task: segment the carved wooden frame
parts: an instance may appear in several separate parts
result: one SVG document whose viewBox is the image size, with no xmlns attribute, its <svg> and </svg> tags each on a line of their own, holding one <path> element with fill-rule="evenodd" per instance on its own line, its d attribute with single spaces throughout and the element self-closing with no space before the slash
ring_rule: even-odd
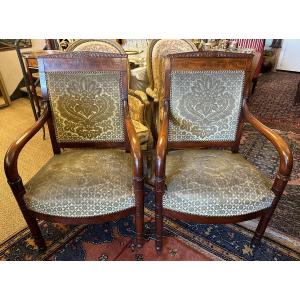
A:
<svg viewBox="0 0 300 300">
<path fill-rule="evenodd" d="M 23 135 L 11 144 L 5 156 L 4 163 L 4 167 L 8 182 L 31 232 L 38 247 L 42 249 L 46 247 L 45 243 L 38 225 L 37 219 L 42 219 L 53 222 L 57 222 L 69 224 L 85 224 L 110 221 L 118 219 L 126 215 L 135 214 L 137 246 L 142 246 L 143 242 L 144 212 L 144 192 L 143 161 L 139 141 L 129 115 L 128 106 L 128 82 L 127 55 L 119 54 L 110 54 L 95 52 L 84 52 L 64 53 L 38 57 L 44 106 L 45 106 L 41 116 L 32 127 L 27 130 Z M 75 147 L 120 148 L 132 154 L 134 163 L 133 166 L 133 182 L 135 197 L 135 206 L 122 211 L 110 214 L 92 217 L 62 217 L 43 214 L 35 212 L 27 208 L 23 197 L 26 192 L 20 175 L 18 171 L 18 158 L 21 151 L 26 144 L 43 126 L 47 122 L 54 155 L 59 155 L 61 151 L 60 149 L 66 147 L 70 148 Z M 55 135 L 48 90 L 45 80 L 44 71 L 57 71 L 110 71 L 108 70 L 120 71 L 121 75 L 121 99 L 123 103 L 124 125 L 124 132 L 125 138 L 124 142 L 102 142 L 74 143 L 58 143 Z"/>
<path fill-rule="evenodd" d="M 155 165 L 155 210 L 156 232 L 156 247 L 157 251 L 161 251 L 162 247 L 162 240 L 163 218 L 165 216 L 183 220 L 201 223 L 213 223 L 218 224 L 235 223 L 260 217 L 260 220 L 252 240 L 252 244 L 258 244 L 261 239 L 279 201 L 290 176 L 293 164 L 293 156 L 288 146 L 285 142 L 279 135 L 263 124 L 250 113 L 246 103 L 249 91 L 251 71 L 252 54 L 244 54 L 236 53 L 204 51 L 205 52 L 195 52 L 175 54 L 169 55 L 166 65 L 165 78 L 165 93 L 163 119 L 157 143 Z M 279 169 L 272 187 L 275 196 L 270 207 L 259 211 L 247 214 L 227 217 L 212 217 L 188 214 L 163 208 L 163 196 L 165 189 L 165 179 L 166 159 L 167 151 L 171 150 L 189 148 L 207 148 L 216 146 L 223 147 L 230 147 L 233 153 L 238 153 L 244 120 L 248 122 L 274 145 L 280 157 Z M 239 119 L 239 124 L 234 142 L 168 142 L 168 116 L 170 101 L 170 75 L 172 70 L 206 70 L 204 69 L 240 70 L 244 70 L 245 74 L 245 81 L 243 93 L 243 107 Z"/>
</svg>

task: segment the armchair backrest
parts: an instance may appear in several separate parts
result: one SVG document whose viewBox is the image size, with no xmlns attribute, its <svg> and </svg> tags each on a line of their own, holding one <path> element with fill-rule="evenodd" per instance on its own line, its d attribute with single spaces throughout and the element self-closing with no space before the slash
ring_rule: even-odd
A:
<svg viewBox="0 0 300 300">
<path fill-rule="evenodd" d="M 193 51 L 197 51 L 196 45 L 190 41 L 182 39 L 173 39 L 175 40 L 167 39 L 156 40 L 151 41 L 147 51 L 147 73 L 151 89 L 157 91 L 158 100 L 162 100 L 164 95 L 164 84 L 165 60 L 168 54 L 179 53 Z"/>
<path fill-rule="evenodd" d="M 51 114 L 51 119 L 48 123 L 52 145 L 60 147 L 78 147 L 85 146 L 118 147 L 123 146 L 127 148 L 127 136 L 124 125 L 124 112 L 126 113 L 128 108 L 127 69 L 127 56 L 122 54 L 111 54 L 96 52 L 69 52 L 58 54 L 50 55 L 38 58 L 41 85 L 44 101 L 46 101 Z"/>
<path fill-rule="evenodd" d="M 235 146 L 240 137 L 241 110 L 244 98 L 247 96 L 251 70 L 252 54 L 244 54 L 220 52 L 212 52 L 198 52 L 169 55 L 166 67 L 165 80 L 166 84 L 165 93 L 165 98 L 168 103 L 169 111 L 168 140 L 168 145 L 173 145 L 174 147 L 189 146 Z"/>
</svg>

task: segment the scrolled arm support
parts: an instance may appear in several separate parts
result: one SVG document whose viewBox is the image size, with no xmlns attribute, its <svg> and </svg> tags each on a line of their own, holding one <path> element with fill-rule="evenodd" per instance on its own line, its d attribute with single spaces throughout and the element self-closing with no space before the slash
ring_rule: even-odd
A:
<svg viewBox="0 0 300 300">
<path fill-rule="evenodd" d="M 274 146 L 279 154 L 280 159 L 279 168 L 274 182 L 272 188 L 276 195 L 281 195 L 289 179 L 292 170 L 293 164 L 293 157 L 292 153 L 287 144 L 282 137 L 263 124 L 252 115 L 249 110 L 247 104 L 246 106 L 246 102 L 243 107 L 243 113 L 245 120 L 249 123 L 269 140 Z"/>
<path fill-rule="evenodd" d="M 49 113 L 47 108 L 45 108 L 43 113 L 39 119 L 35 122 L 33 126 L 23 133 L 22 136 L 12 143 L 6 153 L 4 160 L 4 167 L 6 175 L 8 181 L 11 186 L 17 184 L 21 182 L 21 178 L 18 171 L 18 158 L 20 153 L 23 148 L 27 143 L 43 126 L 46 122 L 49 117 Z"/>
</svg>

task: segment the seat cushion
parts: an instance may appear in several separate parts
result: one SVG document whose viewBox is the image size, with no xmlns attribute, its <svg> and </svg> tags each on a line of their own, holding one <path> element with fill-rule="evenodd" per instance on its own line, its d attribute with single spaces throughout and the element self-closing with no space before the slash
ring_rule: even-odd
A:
<svg viewBox="0 0 300 300">
<path fill-rule="evenodd" d="M 274 194 L 271 190 L 271 181 L 262 174 L 251 164 L 239 154 L 234 154 L 228 151 L 222 150 L 205 150 L 181 150 L 169 152 L 167 156 L 166 175 L 166 181 L 167 189 L 163 198 L 163 204 L 164 208 L 186 213 L 204 216 L 230 216 L 247 214 L 253 212 L 269 207 L 274 198 Z"/>
<path fill-rule="evenodd" d="M 132 184 L 132 166 L 131 155 L 120 150 L 110 149 L 85 149 L 67 150 L 62 153 L 51 158 L 43 168 L 25 185 L 26 192 L 24 199 L 28 208 L 33 211 L 54 216 L 79 217 L 95 216 L 108 214 L 124 210 L 131 207 L 135 206 L 135 199 Z"/>
</svg>

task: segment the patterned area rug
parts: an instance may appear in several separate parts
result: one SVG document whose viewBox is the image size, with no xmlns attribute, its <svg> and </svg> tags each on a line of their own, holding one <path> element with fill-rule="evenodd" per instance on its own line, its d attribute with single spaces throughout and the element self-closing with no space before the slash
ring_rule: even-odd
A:
<svg viewBox="0 0 300 300">
<path fill-rule="evenodd" d="M 300 134 L 300 103 L 294 106 L 294 100 L 296 93 L 298 84 L 300 80 L 300 74 L 281 72 L 270 72 L 262 75 L 258 80 L 257 88 L 251 98 L 249 105 L 250 111 L 266 125 L 272 128 L 288 131 L 291 131 Z"/>
<path fill-rule="evenodd" d="M 43 235 L 47 241 L 48 249 L 40 253 L 31 237 L 30 232 L 26 229 L 5 243 L 0 246 L 0 260 L 55 260 L 59 261 L 110 260 L 167 260 L 190 261 L 195 260 L 199 261 L 210 260 L 260 260 L 264 261 L 277 260 L 289 261 L 294 260 L 300 260 L 300 252 L 272 239 L 265 237 L 259 247 L 255 248 L 249 245 L 254 232 L 238 225 L 205 225 L 182 222 L 169 219 L 165 219 L 164 236 L 164 246 L 163 251 L 159 256 L 155 252 L 153 211 L 146 208 L 146 215 L 145 234 L 146 240 L 143 249 L 136 249 L 133 242 L 134 232 L 134 226 L 133 217 L 127 217 L 114 222 L 94 225 L 72 226 L 42 222 L 41 227 Z M 148 194 L 148 198 L 153 198 L 153 192 Z"/>
</svg>

